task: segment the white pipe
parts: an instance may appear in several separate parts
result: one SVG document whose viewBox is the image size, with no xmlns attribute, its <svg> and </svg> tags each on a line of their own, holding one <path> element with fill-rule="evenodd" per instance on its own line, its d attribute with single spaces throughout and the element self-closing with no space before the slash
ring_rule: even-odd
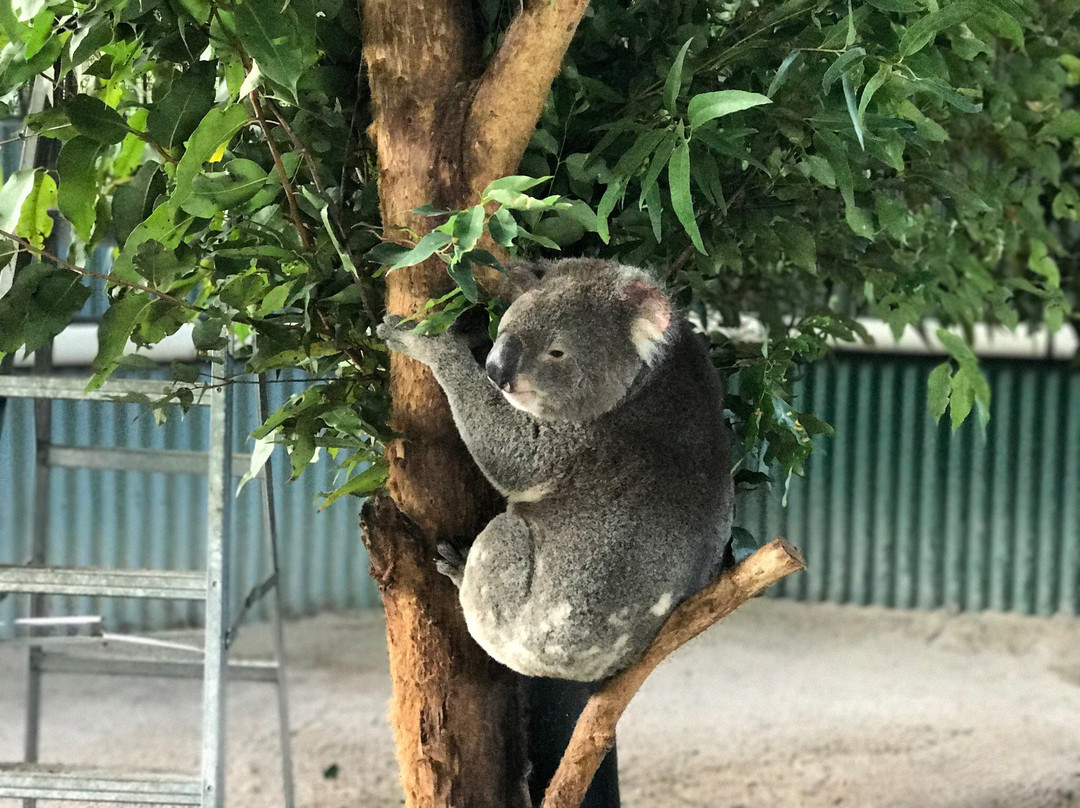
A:
<svg viewBox="0 0 1080 808">
<path fill-rule="evenodd" d="M 1063 328 L 1052 334 L 1043 326 L 1031 327 L 1022 323 L 1014 332 L 1000 325 L 994 326 L 979 323 L 973 327 L 973 350 L 979 357 L 1022 358 L 1068 360 L 1074 358 L 1080 346 L 1075 329 Z M 874 341 L 870 346 L 863 343 L 836 343 L 836 347 L 847 351 L 934 355 L 944 355 L 948 353 L 936 335 L 940 324 L 929 320 L 925 325 L 925 336 L 912 326 L 907 326 L 899 339 L 894 338 L 891 328 L 884 321 L 868 318 L 859 318 L 858 322 L 865 327 Z M 962 333 L 959 328 L 954 327 L 947 329 L 958 335 Z"/>
<path fill-rule="evenodd" d="M 973 348 L 976 356 L 987 357 L 1070 360 L 1075 356 L 1080 346 L 1075 330 L 1063 328 L 1053 335 L 1044 327 L 1019 326 L 1015 332 L 1001 326 L 978 324 L 973 329 Z M 884 321 L 873 318 L 857 318 L 858 323 L 865 328 L 872 340 L 869 344 L 860 341 L 850 342 L 830 339 L 829 344 L 835 349 L 847 352 L 943 356 L 948 353 L 935 335 L 940 325 L 931 319 L 924 323 L 925 336 L 915 327 L 907 326 L 898 339 L 894 337 L 891 329 Z M 738 328 L 715 328 L 737 341 L 760 342 L 765 338 L 765 330 L 758 318 L 746 316 Z M 961 334 L 960 328 L 950 327 L 951 332 Z"/>
<path fill-rule="evenodd" d="M 53 342 L 53 365 L 58 367 L 65 366 L 90 366 L 98 351 L 97 324 L 93 323 L 70 324 Z M 197 354 L 191 338 L 193 324 L 183 324 L 177 332 L 148 348 L 138 348 L 130 341 L 125 350 L 125 355 L 139 354 L 160 363 L 196 361 Z M 21 367 L 33 366 L 32 356 L 21 351 L 16 354 L 15 365 Z"/>
</svg>

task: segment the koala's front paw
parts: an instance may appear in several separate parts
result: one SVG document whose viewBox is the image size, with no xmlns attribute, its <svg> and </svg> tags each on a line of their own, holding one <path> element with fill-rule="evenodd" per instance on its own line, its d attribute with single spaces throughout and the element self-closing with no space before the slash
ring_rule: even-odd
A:
<svg viewBox="0 0 1080 808">
<path fill-rule="evenodd" d="M 382 323 L 377 327 L 376 332 L 379 337 L 384 340 L 391 350 L 404 354 L 420 361 L 424 361 L 428 352 L 424 350 L 424 343 L 430 341 L 429 337 L 412 332 L 413 323 L 404 322 L 404 318 L 396 315 L 387 315 Z"/>
</svg>

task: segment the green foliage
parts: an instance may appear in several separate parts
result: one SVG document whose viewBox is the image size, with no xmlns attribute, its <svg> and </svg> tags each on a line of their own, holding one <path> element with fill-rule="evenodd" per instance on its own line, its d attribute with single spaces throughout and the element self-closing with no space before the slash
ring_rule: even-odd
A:
<svg viewBox="0 0 1080 808">
<path fill-rule="evenodd" d="M 731 375 L 729 405 L 746 440 L 747 461 L 774 462 L 787 471 L 800 471 L 819 425 L 791 402 L 790 385 L 802 365 L 820 358 L 832 340 L 859 339 L 856 316 L 880 316 L 898 333 L 930 316 L 967 334 L 976 322 L 1074 324 L 1080 277 L 1076 266 L 1078 133 L 1071 105 L 1080 74 L 1077 2 L 927 2 L 790 0 L 779 4 L 685 2 L 594 5 L 579 32 L 540 125 L 522 167 L 536 175 L 552 174 L 551 190 L 597 206 L 602 220 L 597 234 L 562 246 L 650 266 L 675 289 L 678 300 L 711 327 L 715 360 Z M 989 395 L 977 367 L 946 342 L 955 363 L 948 371 L 948 396 L 931 389 L 932 408 L 960 423 L 974 407 L 985 422 Z M 726 92 L 769 101 L 708 120 L 700 112 Z M 761 325 L 765 341 L 742 344 L 727 336 L 750 314 Z"/>
<path fill-rule="evenodd" d="M 52 225 L 47 213 L 53 199 L 86 245 L 116 243 L 109 313 L 101 323 L 96 380 L 115 369 L 126 343 L 151 344 L 192 321 L 200 348 L 219 347 L 226 331 L 240 340 L 249 370 L 304 369 L 316 380 L 259 428 L 258 437 L 287 445 L 295 476 L 323 451 L 337 457 L 344 475 L 327 500 L 377 489 L 386 476 L 380 450 L 388 438 L 387 356 L 372 327 L 381 319 L 381 277 L 435 255 L 446 264 L 448 294 L 430 302 L 416 328 L 441 331 L 472 306 L 501 311 L 475 283 L 476 267 L 498 264 L 481 246 L 484 233 L 512 254 L 595 254 L 649 267 L 710 336 L 714 360 L 728 378 L 730 412 L 745 451 L 739 474 L 800 473 L 818 435 L 830 429 L 791 399 L 792 380 L 836 341 L 861 339 L 857 316 L 882 317 L 896 332 L 931 317 L 968 335 L 976 322 L 1076 324 L 1080 196 L 1076 189 L 1080 111 L 1071 107 L 1080 76 L 1078 0 L 795 0 L 757 4 L 740 0 L 593 0 L 516 176 L 497 181 L 462 212 L 421 208 L 435 228 L 382 243 L 372 144 L 365 134 L 372 114 L 361 76 L 361 25 L 354 5 L 337 0 L 296 0 L 267 9 L 259 2 L 0 0 L 0 102 L 21 115 L 34 78 L 47 82 L 52 104 L 28 120 L 41 135 L 63 142 L 55 174 L 19 171 L 0 188 L 0 228 L 40 248 Z M 0 353 L 40 343 L 62 328 L 87 294 L 81 279 L 24 253 L 17 258 L 14 286 L 0 301 Z M 929 407 L 958 425 L 974 408 L 985 423 L 990 395 L 967 344 L 951 330 L 939 334 L 951 357 L 930 377 Z M 496 48 L 507 11 L 484 3 L 477 23 L 490 25 L 485 54 Z M 757 338 L 736 337 L 748 316 L 760 327 Z M 0 242 L 0 263 L 12 257 L 16 246 Z"/>
<path fill-rule="evenodd" d="M 0 300 L 0 353 L 10 353 L 22 348 L 29 352 L 41 347 L 64 329 L 89 296 L 89 288 L 79 282 L 79 278 L 68 271 L 48 264 L 34 261 L 24 266 L 15 275 L 12 286 Z"/>
<path fill-rule="evenodd" d="M 931 413 L 938 420 L 948 406 L 950 412 L 952 428 L 955 432 L 967 417 L 973 406 L 977 403 L 980 424 L 984 427 L 989 420 L 990 386 L 979 370 L 978 361 L 971 349 L 960 337 L 940 328 L 936 334 L 959 368 L 953 374 L 948 362 L 935 368 L 930 377 L 928 385 Z"/>
<path fill-rule="evenodd" d="M 526 211 L 536 216 L 552 213 L 539 221 L 548 226 L 566 219 L 578 223 L 583 230 L 581 211 L 557 196 L 537 198 L 524 192 L 552 178 L 544 177 L 511 176 L 495 180 L 482 193 L 478 204 L 461 211 L 443 211 L 427 206 L 413 211 L 421 215 L 442 218 L 442 223 L 416 241 L 412 247 L 384 242 L 371 249 L 365 257 L 373 264 L 382 265 L 387 272 L 418 264 L 434 255 L 444 262 L 457 288 L 441 299 L 429 301 L 424 320 L 416 326 L 426 333 L 439 333 L 451 325 L 469 305 L 482 301 L 474 273 L 475 266 L 488 266 L 502 271 L 502 267 L 491 253 L 476 246 L 487 230 L 495 242 L 507 248 L 511 255 L 517 255 L 520 240 L 559 250 L 558 244 L 544 236 L 528 231 L 515 220 L 511 211 Z"/>
<path fill-rule="evenodd" d="M 337 1 L 287 4 L 271 13 L 255 1 L 212 6 L 198 2 L 2 2 L 0 6 L 0 95 L 17 114 L 36 75 L 46 82 L 52 103 L 28 121 L 42 135 L 64 141 L 54 175 L 28 171 L 8 178 L 2 190 L 2 229 L 41 247 L 52 221 L 45 215 L 50 192 L 84 244 L 116 243 L 110 307 L 100 325 L 94 383 L 100 383 L 119 365 L 126 343 L 151 344 L 193 321 L 199 348 L 221 347 L 223 328 L 242 341 L 249 370 L 268 371 L 299 366 L 320 381 L 274 417 L 269 434 L 289 448 L 294 474 L 300 474 L 320 448 L 337 456 L 344 470 L 342 493 L 363 493 L 382 484 L 377 469 L 387 430 L 386 350 L 371 334 L 381 314 L 374 265 L 359 270 L 345 257 L 362 255 L 378 242 L 378 217 L 370 145 L 362 136 L 367 114 L 355 96 L 360 65 L 359 23 L 354 6 Z M 3 329 L 0 352 L 38 345 L 65 326 L 90 291 L 80 278 L 65 270 L 24 259 L 16 265 L 15 285 L 0 301 Z M 10 258 L 14 246 L 4 241 L 0 259 Z M 298 199 L 295 213 L 286 198 L 286 186 Z"/>
</svg>

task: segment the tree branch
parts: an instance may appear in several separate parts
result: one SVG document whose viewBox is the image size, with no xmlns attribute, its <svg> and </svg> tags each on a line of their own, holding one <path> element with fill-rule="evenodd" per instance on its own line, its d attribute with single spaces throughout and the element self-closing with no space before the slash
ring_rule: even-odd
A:
<svg viewBox="0 0 1080 808">
<path fill-rule="evenodd" d="M 0 229 L 0 237 L 7 239 L 16 244 L 23 250 L 30 253 L 39 259 L 44 259 L 58 267 L 62 268 L 84 277 L 102 279 L 108 283 L 141 291 L 167 301 L 179 307 L 194 311 L 205 312 L 204 308 L 144 284 L 127 280 L 111 274 L 106 274 L 83 268 L 57 256 L 46 250 L 35 246 L 28 240 Z"/>
<path fill-rule="evenodd" d="M 334 347 L 338 348 L 353 364 L 358 369 L 363 369 L 363 361 L 361 356 L 355 352 L 355 349 L 342 345 L 338 344 L 335 331 L 325 313 L 316 309 L 316 312 L 320 322 L 322 332 Z"/>
<path fill-rule="evenodd" d="M 588 0 L 525 0 L 525 5 L 506 31 L 503 41 L 483 76 L 472 102 L 464 140 L 467 148 L 474 149 L 471 182 L 474 197 L 493 179 L 514 173 L 527 145 L 574 33 L 588 6 Z"/>
<path fill-rule="evenodd" d="M 600 690 L 591 697 L 580 717 L 558 769 L 547 788 L 542 808 L 578 808 L 597 769 L 614 742 L 617 721 L 647 677 L 668 655 L 732 612 L 748 600 L 782 578 L 805 567 L 805 563 L 799 551 L 782 538 L 778 538 L 758 550 L 735 567 L 728 570 L 703 590 L 680 605 L 671 615 L 643 657 L 634 665 L 606 681 Z"/>
<path fill-rule="evenodd" d="M 311 251 L 312 246 L 310 235 L 303 221 L 295 196 L 295 192 L 279 152 L 273 140 L 260 100 L 259 90 L 251 90 L 249 96 L 256 119 L 265 136 L 268 147 L 274 161 L 288 204 L 291 218 L 304 251 Z"/>
</svg>

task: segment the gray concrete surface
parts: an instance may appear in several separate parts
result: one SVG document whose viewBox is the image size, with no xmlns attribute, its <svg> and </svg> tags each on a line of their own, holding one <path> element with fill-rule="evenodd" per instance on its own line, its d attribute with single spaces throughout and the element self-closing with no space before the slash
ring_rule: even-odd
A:
<svg viewBox="0 0 1080 808">
<path fill-rule="evenodd" d="M 627 808 L 826 808 L 1074 808 L 1080 805 L 1080 620 L 900 612 L 758 599 L 682 650 L 656 671 L 625 716 L 619 731 L 624 802 Z M 385 708 L 391 692 L 380 615 L 350 612 L 288 624 L 299 804 L 305 808 L 388 808 L 402 804 Z M 54 761 L 186 768 L 197 763 L 199 686 L 191 682 L 72 677 L 50 676 L 46 689 L 44 757 Z M 272 689 L 263 684 L 234 684 L 230 692 L 229 808 L 269 808 L 280 804 Z M 0 645 L 0 759 L 11 760 L 20 750 L 23 680 L 20 648 Z M 265 627 L 255 626 L 241 636 L 240 651 L 265 648 Z M 2 808 L 16 808 L 17 802 L 0 800 Z"/>
</svg>

